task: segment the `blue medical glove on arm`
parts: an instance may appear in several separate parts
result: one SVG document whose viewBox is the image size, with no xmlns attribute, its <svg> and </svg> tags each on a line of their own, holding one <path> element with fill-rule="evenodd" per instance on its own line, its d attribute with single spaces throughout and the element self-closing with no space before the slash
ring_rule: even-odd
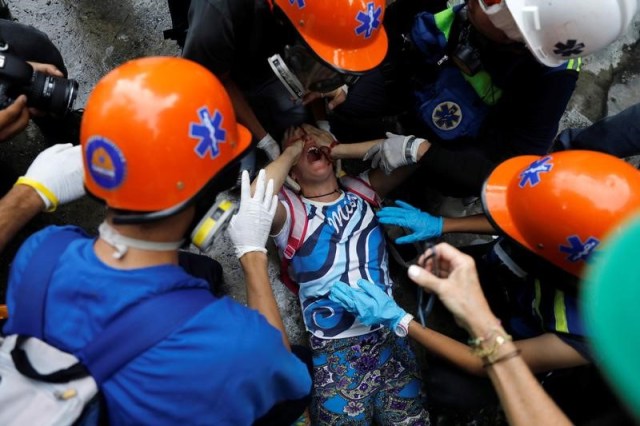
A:
<svg viewBox="0 0 640 426">
<path fill-rule="evenodd" d="M 399 207 L 385 207 L 376 213 L 380 223 L 387 225 L 395 225 L 411 229 L 414 233 L 397 238 L 395 242 L 399 244 L 413 243 L 419 241 L 441 236 L 443 228 L 443 218 L 439 216 L 434 216 L 418 209 L 403 201 L 398 200 L 394 203 Z"/>
<path fill-rule="evenodd" d="M 376 285 L 364 279 L 360 279 L 357 283 L 357 288 L 351 287 L 344 282 L 338 281 L 333 285 L 329 294 L 329 299 L 341 305 L 348 311 L 356 315 L 361 322 L 366 325 L 382 324 L 395 332 L 400 336 L 406 336 L 409 322 L 414 318 L 409 314 L 397 305 L 395 301 L 386 293 Z"/>
</svg>

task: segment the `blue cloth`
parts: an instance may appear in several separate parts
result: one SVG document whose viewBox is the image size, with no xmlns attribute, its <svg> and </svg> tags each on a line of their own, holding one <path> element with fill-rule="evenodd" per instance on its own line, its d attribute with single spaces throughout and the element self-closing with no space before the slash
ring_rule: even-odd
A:
<svg viewBox="0 0 640 426">
<path fill-rule="evenodd" d="M 564 130 L 559 134 L 556 140 L 556 150 L 576 149 L 597 151 L 607 153 L 619 157 L 628 157 L 640 154 L 640 102 L 612 116 L 603 119 L 585 128 L 572 128 Z"/>
<path fill-rule="evenodd" d="M 268 324 L 261 315 L 226 298 L 219 298 L 163 341 L 134 360 L 104 384 L 103 390 L 112 424 L 146 424 L 163 425 L 188 424 L 247 425 L 263 415 L 278 401 L 303 398 L 310 391 L 311 381 L 306 366 L 283 346 L 280 333 Z M 46 307 L 45 339 L 56 347 L 72 353 L 91 341 L 115 317 L 127 307 L 145 298 L 177 288 L 208 288 L 206 281 L 191 277 L 177 265 L 166 265 L 130 270 L 114 269 L 101 262 L 93 251 L 94 239 L 83 238 L 73 242 L 62 255 L 51 280 Z M 46 235 L 61 232 L 59 227 L 49 227 L 30 237 L 19 250 L 12 266 L 7 297 L 9 311 L 15 305 L 14 290 L 19 284 L 26 268 L 37 267 L 39 261 L 30 256 Z M 11 334 L 14 326 L 10 317 L 4 328 L 6 334 Z M 135 328 L 130 337 L 135 340 Z"/>
</svg>

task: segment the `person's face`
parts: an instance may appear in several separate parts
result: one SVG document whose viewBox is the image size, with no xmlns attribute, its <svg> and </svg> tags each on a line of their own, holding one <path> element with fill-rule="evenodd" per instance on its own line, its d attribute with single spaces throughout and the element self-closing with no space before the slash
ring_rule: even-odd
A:
<svg viewBox="0 0 640 426">
<path fill-rule="evenodd" d="M 329 149 L 314 135 L 307 132 L 301 127 L 297 127 L 288 130 L 285 134 L 284 149 L 293 143 L 301 140 L 304 144 L 301 154 L 297 162 L 291 169 L 290 174 L 298 183 L 302 185 L 306 182 L 313 181 L 322 181 L 327 178 L 333 176 L 333 164 L 329 153 Z"/>
<path fill-rule="evenodd" d="M 468 18 L 473 26 L 486 37 L 495 42 L 505 44 L 514 42 L 505 33 L 493 25 L 489 18 L 478 3 L 479 0 L 469 0 L 467 4 L 468 14 Z"/>
</svg>

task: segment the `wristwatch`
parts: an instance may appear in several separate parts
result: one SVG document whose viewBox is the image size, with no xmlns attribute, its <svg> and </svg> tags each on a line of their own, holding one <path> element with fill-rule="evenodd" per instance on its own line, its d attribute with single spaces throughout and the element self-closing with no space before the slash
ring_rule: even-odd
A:
<svg viewBox="0 0 640 426">
<path fill-rule="evenodd" d="M 400 320 L 400 321 L 397 326 L 396 326 L 394 331 L 397 336 L 402 337 L 406 337 L 408 334 L 409 323 L 414 319 L 414 316 L 408 313 Z"/>
</svg>

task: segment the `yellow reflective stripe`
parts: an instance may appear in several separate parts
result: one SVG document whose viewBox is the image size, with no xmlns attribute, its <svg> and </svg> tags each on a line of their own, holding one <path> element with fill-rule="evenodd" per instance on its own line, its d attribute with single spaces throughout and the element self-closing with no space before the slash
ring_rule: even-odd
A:
<svg viewBox="0 0 640 426">
<path fill-rule="evenodd" d="M 570 59 L 567 63 L 567 69 L 572 69 L 578 72 L 579 72 L 582 64 L 582 60 L 580 57 L 576 59 Z"/>
<path fill-rule="evenodd" d="M 534 309 L 541 321 L 543 318 L 540 311 L 541 297 L 541 291 L 540 282 L 537 278 L 534 283 L 535 287 Z"/>
<path fill-rule="evenodd" d="M 568 328 L 564 298 L 564 292 L 556 289 L 554 297 L 554 307 L 555 327 L 556 331 L 561 332 L 567 333 L 569 332 Z"/>
</svg>

